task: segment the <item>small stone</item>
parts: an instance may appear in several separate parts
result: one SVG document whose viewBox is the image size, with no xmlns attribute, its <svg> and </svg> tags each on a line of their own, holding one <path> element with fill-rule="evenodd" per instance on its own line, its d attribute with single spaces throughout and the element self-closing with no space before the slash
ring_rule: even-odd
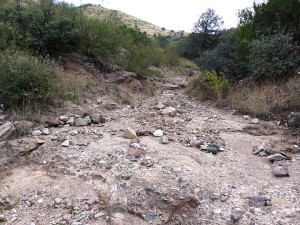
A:
<svg viewBox="0 0 300 225">
<path fill-rule="evenodd" d="M 54 201 L 55 204 L 61 204 L 62 200 L 61 198 L 55 198 Z"/>
<path fill-rule="evenodd" d="M 199 140 L 191 139 L 190 142 L 191 147 L 198 148 L 200 147 L 201 142 Z"/>
<path fill-rule="evenodd" d="M 64 122 L 67 122 L 69 119 L 69 117 L 65 116 L 60 116 L 59 119 L 60 120 Z"/>
<path fill-rule="evenodd" d="M 207 149 L 208 154 L 209 153 L 216 154 L 219 152 L 219 146 L 214 144 L 210 144 Z"/>
<path fill-rule="evenodd" d="M 8 220 L 3 216 L 5 215 L 0 215 L 0 222 L 6 222 Z"/>
<path fill-rule="evenodd" d="M 43 134 L 45 135 L 49 135 L 50 132 L 48 128 L 44 128 L 42 131 Z"/>
<path fill-rule="evenodd" d="M 168 115 L 172 117 L 176 116 L 177 112 L 178 111 L 174 108 L 172 107 L 168 107 L 164 109 L 161 111 L 161 113 L 162 115 L 167 116 Z"/>
<path fill-rule="evenodd" d="M 137 160 L 138 159 L 134 156 L 126 156 L 126 159 L 130 160 L 132 162 L 136 162 Z"/>
<path fill-rule="evenodd" d="M 46 122 L 50 127 L 56 127 L 60 125 L 60 122 L 54 117 L 49 117 Z"/>
<path fill-rule="evenodd" d="M 275 155 L 268 156 L 267 159 L 272 162 L 277 161 L 281 161 L 286 159 L 286 157 L 281 154 L 273 154 Z"/>
<path fill-rule="evenodd" d="M 74 136 L 78 135 L 78 131 L 77 130 L 73 130 L 68 133 L 72 136 Z"/>
<path fill-rule="evenodd" d="M 66 124 L 74 125 L 75 121 L 75 119 L 72 115 L 68 120 L 67 122 L 66 120 Z"/>
<path fill-rule="evenodd" d="M 39 199 L 38 202 L 40 204 L 42 204 L 43 203 L 43 199 Z"/>
<path fill-rule="evenodd" d="M 67 214 L 63 216 L 63 219 L 67 221 L 71 221 L 72 219 L 72 214 Z"/>
<path fill-rule="evenodd" d="M 252 206 L 265 206 L 266 204 L 266 199 L 265 197 L 257 196 L 255 197 L 250 197 L 249 201 L 249 205 Z"/>
<path fill-rule="evenodd" d="M 228 196 L 224 196 L 222 197 L 221 197 L 220 201 L 222 202 L 226 202 L 228 198 Z"/>
<path fill-rule="evenodd" d="M 89 116 L 91 116 L 91 122 L 94 124 L 100 124 L 102 120 L 102 115 L 100 113 L 96 112 L 97 113 L 93 113 Z"/>
<path fill-rule="evenodd" d="M 129 146 L 129 147 L 134 148 L 140 149 L 141 147 L 141 145 L 137 143 L 131 143 Z"/>
<path fill-rule="evenodd" d="M 113 214 L 114 219 L 115 218 L 119 218 L 117 219 L 123 220 L 125 216 L 125 215 L 120 213 L 117 213 Z"/>
<path fill-rule="evenodd" d="M 88 116 L 82 119 L 80 118 L 75 121 L 75 126 L 79 127 L 82 126 L 86 126 L 90 123 L 90 119 Z"/>
<path fill-rule="evenodd" d="M 127 128 L 124 132 L 124 137 L 128 139 L 133 139 L 137 138 L 136 132 L 131 128 Z"/>
<path fill-rule="evenodd" d="M 231 214 L 231 218 L 233 221 L 234 222 L 238 222 L 241 218 L 242 220 L 242 216 L 248 211 L 241 209 L 238 209 L 234 210 Z"/>
<path fill-rule="evenodd" d="M 41 145 L 45 143 L 45 140 L 38 139 L 37 142 L 40 146 Z"/>
<path fill-rule="evenodd" d="M 152 214 L 148 214 L 146 217 L 147 220 L 154 221 L 155 219 L 155 218 Z"/>
<path fill-rule="evenodd" d="M 42 131 L 38 130 L 36 130 L 32 132 L 33 137 L 34 136 L 38 136 L 42 135 Z"/>
<path fill-rule="evenodd" d="M 141 150 L 139 149 L 133 148 L 129 148 L 128 150 L 128 154 L 129 156 L 133 156 L 137 157 L 137 158 L 141 156 Z"/>
<path fill-rule="evenodd" d="M 246 120 L 250 120 L 250 116 L 249 115 L 245 115 L 242 117 Z"/>
<path fill-rule="evenodd" d="M 94 218 L 98 219 L 105 216 L 107 214 L 103 213 L 97 213 L 99 214 L 95 214 Z"/>
<path fill-rule="evenodd" d="M 167 106 L 162 103 L 160 103 L 158 104 L 155 106 L 154 105 L 154 109 L 159 110 L 160 110 L 166 107 Z"/>
<path fill-rule="evenodd" d="M 66 147 L 68 147 L 70 145 L 70 141 L 68 140 L 64 141 L 61 145 L 61 146 Z"/>
<path fill-rule="evenodd" d="M 34 123 L 33 123 L 29 121 L 24 120 L 20 121 L 17 125 L 17 128 L 22 129 L 29 129 L 34 127 Z"/>
<path fill-rule="evenodd" d="M 163 131 L 161 129 L 159 129 L 157 130 L 152 134 L 156 137 L 160 137 L 163 136 Z"/>
<path fill-rule="evenodd" d="M 273 168 L 273 172 L 274 176 L 279 177 L 288 177 L 289 175 L 288 167 L 286 166 L 276 166 L 274 167 Z"/>
<path fill-rule="evenodd" d="M 161 139 L 161 143 L 164 144 L 168 144 L 169 142 L 168 137 L 164 136 L 162 136 Z"/>
<path fill-rule="evenodd" d="M 259 124 L 260 120 L 257 118 L 253 118 L 255 119 L 252 119 L 250 123 L 253 124 Z"/>
<path fill-rule="evenodd" d="M 205 145 L 202 145 L 200 146 L 201 150 L 205 151 L 209 148 Z"/>
</svg>

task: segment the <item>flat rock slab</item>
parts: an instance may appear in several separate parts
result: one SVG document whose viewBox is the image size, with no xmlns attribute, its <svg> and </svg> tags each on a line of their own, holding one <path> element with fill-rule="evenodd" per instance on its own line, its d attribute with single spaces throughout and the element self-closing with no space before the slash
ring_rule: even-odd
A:
<svg viewBox="0 0 300 225">
<path fill-rule="evenodd" d="M 7 122 L 0 126 L 0 141 L 5 139 L 12 135 L 14 131 L 14 128 L 12 123 L 8 121 Z"/>
</svg>

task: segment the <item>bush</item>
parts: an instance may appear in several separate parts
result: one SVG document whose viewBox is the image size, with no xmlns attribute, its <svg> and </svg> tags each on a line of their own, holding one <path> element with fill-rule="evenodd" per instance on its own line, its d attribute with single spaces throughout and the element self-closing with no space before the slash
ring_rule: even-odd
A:
<svg viewBox="0 0 300 225">
<path fill-rule="evenodd" d="M 21 109 L 30 106 L 39 108 L 49 104 L 53 101 L 55 95 L 57 95 L 57 91 L 55 90 L 57 78 L 57 73 L 52 62 L 45 59 L 44 60 L 36 58 L 24 52 L 16 51 L 17 52 L 7 51 L 0 55 L 0 98 L 6 106 L 13 107 Z"/>
<path fill-rule="evenodd" d="M 247 62 L 245 62 L 239 58 L 237 50 L 238 46 L 237 42 L 236 42 L 233 29 L 225 31 L 222 31 L 222 35 L 220 39 L 220 42 L 213 50 L 204 52 L 201 57 L 196 60 L 199 67 L 205 70 L 216 70 L 217 73 L 224 72 L 228 78 L 234 79 L 238 78 L 239 79 L 245 77 L 249 72 L 249 66 Z"/>
<path fill-rule="evenodd" d="M 272 35 L 268 37 L 264 37 L 256 40 L 253 40 L 250 45 L 250 54 L 249 59 L 252 66 L 252 70 L 254 77 L 258 80 L 273 79 L 277 80 L 281 80 L 286 78 L 293 74 L 294 70 L 300 65 L 299 49 L 300 48 L 293 44 L 291 35 L 287 34 L 285 35 L 280 34 L 276 35 Z"/>
<path fill-rule="evenodd" d="M 201 74 L 196 77 L 195 77 L 190 81 L 187 89 L 189 94 L 193 95 L 201 100 L 214 100 L 216 99 L 218 103 L 222 103 L 222 100 L 226 97 L 229 92 L 230 86 L 229 82 L 226 77 L 224 73 L 221 73 L 219 77 L 216 72 L 217 71 L 206 71 L 206 74 Z"/>
</svg>

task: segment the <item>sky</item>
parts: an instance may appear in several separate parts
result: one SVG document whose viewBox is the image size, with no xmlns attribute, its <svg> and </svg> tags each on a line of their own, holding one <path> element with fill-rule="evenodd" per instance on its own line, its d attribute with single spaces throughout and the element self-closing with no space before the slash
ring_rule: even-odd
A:
<svg viewBox="0 0 300 225">
<path fill-rule="evenodd" d="M 183 30 L 189 32 L 192 30 L 194 23 L 196 23 L 200 15 L 208 8 L 214 9 L 218 15 L 222 17 L 224 21 L 224 28 L 236 27 L 238 23 L 238 19 L 237 14 L 239 9 L 243 9 L 252 6 L 253 0 L 186 0 L 182 1 L 174 0 L 64 0 L 65 2 L 72 3 L 77 6 L 77 5 L 90 3 L 95 4 L 100 4 L 105 7 L 111 9 L 119 10 L 125 13 L 129 14 L 138 18 L 167 29 L 176 31 Z M 264 2 L 264 0 L 254 0 L 258 3 Z"/>
</svg>

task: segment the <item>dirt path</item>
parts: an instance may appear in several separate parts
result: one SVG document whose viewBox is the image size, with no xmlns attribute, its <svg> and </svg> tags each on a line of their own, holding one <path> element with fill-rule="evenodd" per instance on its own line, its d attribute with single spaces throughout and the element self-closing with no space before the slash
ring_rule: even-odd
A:
<svg viewBox="0 0 300 225">
<path fill-rule="evenodd" d="M 45 143 L 26 156 L 31 163 L 2 172 L 0 188 L 0 205 L 3 224 L 124 224 L 232 224 L 234 218 L 237 224 L 299 224 L 300 218 L 300 154 L 291 154 L 292 159 L 274 163 L 288 166 L 290 177 L 275 177 L 272 172 L 273 165 L 264 157 L 252 154 L 254 147 L 264 145 L 274 151 L 284 150 L 300 143 L 296 138 L 287 136 L 283 126 L 276 126 L 274 122 L 261 121 L 257 124 L 252 124 L 240 115 L 232 115 L 229 111 L 219 110 L 187 97 L 179 86 L 185 78 L 171 76 L 165 78 L 163 83 L 157 82 L 155 96 L 142 98 L 135 106 L 118 105 L 116 109 L 107 110 L 99 106 L 102 112 L 108 120 L 104 125 L 86 126 L 81 127 L 69 126 L 50 128 L 50 134 L 39 136 Z M 128 126 L 139 132 L 162 130 L 169 141 L 166 145 L 161 143 L 161 137 L 147 136 L 139 136 L 140 142 L 132 145 L 136 148 L 140 148 L 142 153 L 139 158 L 128 158 L 128 151 L 131 140 L 124 138 L 124 131 Z M 202 147 L 214 144 L 223 150 L 214 155 L 198 148 L 190 146 L 190 139 L 198 140 Z M 159 110 L 154 108 L 159 102 L 176 109 L 178 113 L 174 117 L 160 115 Z M 29 140 L 36 142 L 37 138 L 30 135 L 13 141 L 21 146 Z M 66 147 L 60 146 L 64 140 L 70 140 L 70 145 Z M 109 99 L 109 96 L 103 96 L 103 101 Z M 64 115 L 72 115 L 72 109 Z"/>
</svg>

